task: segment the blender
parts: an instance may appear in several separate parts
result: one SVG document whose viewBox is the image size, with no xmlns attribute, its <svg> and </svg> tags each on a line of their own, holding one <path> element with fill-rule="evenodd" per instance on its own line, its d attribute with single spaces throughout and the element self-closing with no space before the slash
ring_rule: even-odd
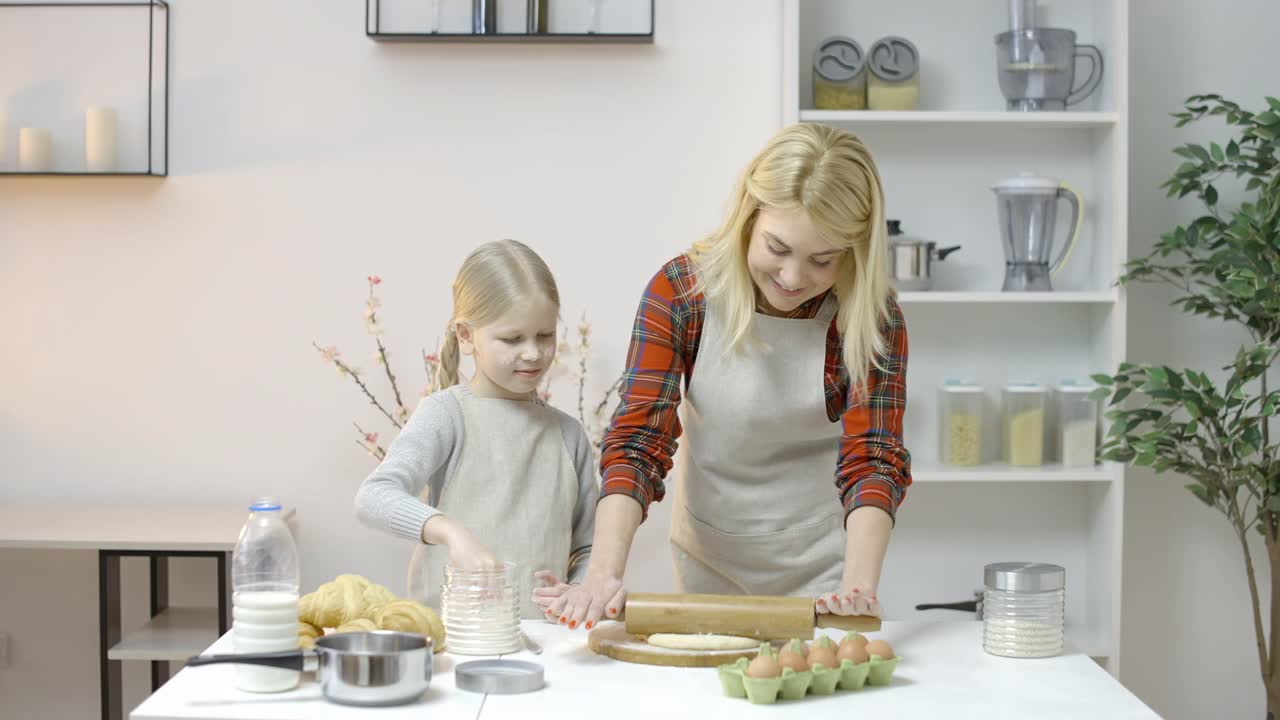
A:
<svg viewBox="0 0 1280 720">
<path fill-rule="evenodd" d="M 1052 291 L 1051 277 L 1057 274 L 1069 258 L 1077 241 L 1084 208 L 1083 199 L 1077 191 L 1061 181 L 1024 174 L 998 182 L 992 188 L 996 195 L 999 225 L 1006 261 L 1006 270 L 1002 291 Z M 1073 209 L 1067 243 L 1052 261 L 1057 208 L 1059 199 L 1066 199 Z"/>
<path fill-rule="evenodd" d="M 996 35 L 998 77 L 1001 90 L 1006 100 L 1008 110 L 1023 111 L 1062 111 L 1091 95 L 1101 80 L 1103 66 L 1101 53 L 1096 46 L 1076 43 L 1076 33 L 1071 30 L 1036 26 L 1034 0 L 1010 0 L 1010 30 Z M 1085 57 L 1090 61 L 1090 74 L 1079 87 L 1074 87 L 1076 58 Z"/>
</svg>

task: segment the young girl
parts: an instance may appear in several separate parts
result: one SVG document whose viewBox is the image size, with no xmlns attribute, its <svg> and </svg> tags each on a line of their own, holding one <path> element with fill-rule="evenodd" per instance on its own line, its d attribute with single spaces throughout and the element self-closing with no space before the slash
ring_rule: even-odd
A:
<svg viewBox="0 0 1280 720">
<path fill-rule="evenodd" d="M 683 442 L 670 537 L 677 585 L 683 592 L 811 596 L 819 612 L 879 616 L 878 584 L 895 513 L 911 481 L 910 456 L 901 438 L 906 394 L 907 331 L 890 286 L 883 189 L 870 151 L 857 137 L 833 127 L 804 123 L 782 129 L 750 163 L 735 190 L 730 214 L 721 229 L 662 267 L 645 290 L 636 318 L 621 399 L 602 448 L 603 484 L 592 565 L 582 585 L 551 583 L 535 591 L 551 618 L 588 629 L 602 616 L 613 617 L 624 607 L 623 574 L 632 539 L 650 504 L 662 499 L 678 438 Z"/>
<path fill-rule="evenodd" d="M 523 617 L 541 616 L 528 592 L 533 572 L 542 571 L 574 581 L 584 574 L 590 550 L 598 488 L 589 439 L 578 421 L 538 399 L 536 391 L 557 350 L 558 291 L 553 276 L 541 258 L 520 242 L 508 240 L 482 245 L 466 258 L 453 285 L 453 308 L 440 355 L 440 391 L 422 400 L 376 470 L 362 483 L 355 500 L 357 517 L 366 525 L 419 543 L 409 569 L 409 595 L 439 610 L 445 563 L 469 569 L 491 567 L 508 560 L 518 564 Z M 476 371 L 466 384 L 458 384 L 459 354 L 473 356 Z"/>
</svg>

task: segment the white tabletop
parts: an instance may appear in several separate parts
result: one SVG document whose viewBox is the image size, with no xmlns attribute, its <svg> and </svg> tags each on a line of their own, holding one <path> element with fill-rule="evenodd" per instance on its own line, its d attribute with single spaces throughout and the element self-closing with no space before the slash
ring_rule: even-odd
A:
<svg viewBox="0 0 1280 720">
<path fill-rule="evenodd" d="M 89 549 L 179 551 L 233 551 L 241 528 L 248 516 L 248 503 L 199 506 L 6 506 L 0 507 L 0 548 L 33 549 Z M 293 508 L 285 508 L 285 518 L 293 516 Z"/>
<path fill-rule="evenodd" d="M 455 689 L 452 666 L 473 657 L 438 655 L 430 690 L 418 704 L 377 710 L 377 716 L 391 718 L 467 718 L 480 720 L 547 717 L 664 720 L 689 717 L 723 717 L 735 711 L 745 717 L 847 718 L 855 717 L 916 718 L 1087 718 L 1093 720 L 1159 717 L 1087 656 L 1074 651 L 1049 659 L 1021 660 L 992 657 L 981 650 L 981 623 L 968 621 L 925 623 L 887 622 L 879 636 L 889 641 L 902 658 L 890 686 L 851 691 L 762 707 L 723 696 L 715 670 L 659 667 L 619 662 L 595 655 L 586 648 L 586 634 L 536 621 L 525 621 L 526 632 L 546 648 L 540 657 L 524 651 L 512 656 L 544 664 L 547 687 L 530 694 L 481 696 Z M 231 665 L 184 669 L 129 716 L 134 720 L 333 718 L 362 718 L 371 712 L 324 702 L 318 686 L 305 675 L 302 687 L 281 695 L 256 695 L 235 691 Z M 229 652 L 229 638 L 224 636 L 208 652 Z"/>
</svg>

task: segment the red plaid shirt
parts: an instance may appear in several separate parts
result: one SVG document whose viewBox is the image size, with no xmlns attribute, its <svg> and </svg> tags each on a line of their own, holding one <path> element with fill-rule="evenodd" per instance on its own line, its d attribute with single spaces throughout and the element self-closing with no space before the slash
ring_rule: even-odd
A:
<svg viewBox="0 0 1280 720">
<path fill-rule="evenodd" d="M 646 287 L 636 318 L 627 359 L 627 368 L 620 388 L 621 402 L 612 419 L 602 445 L 602 495 L 625 494 L 639 501 L 646 515 L 649 504 L 664 498 L 664 479 L 670 468 L 682 429 L 677 415 L 682 385 L 687 389 L 699 348 L 706 303 L 704 295 L 689 293 L 694 281 L 693 263 L 685 254 L 665 264 Z M 842 358 L 842 341 L 835 319 L 827 332 L 824 380 L 828 419 L 843 422 L 834 484 L 847 513 L 860 506 L 877 506 L 893 516 L 911 482 L 910 455 L 901 441 L 906 397 L 907 332 L 899 305 L 892 299 L 882 331 L 887 344 L 883 370 L 872 367 L 863 399 L 854 397 Z M 808 301 L 787 315 L 794 318 L 815 318 L 826 294 Z"/>
</svg>

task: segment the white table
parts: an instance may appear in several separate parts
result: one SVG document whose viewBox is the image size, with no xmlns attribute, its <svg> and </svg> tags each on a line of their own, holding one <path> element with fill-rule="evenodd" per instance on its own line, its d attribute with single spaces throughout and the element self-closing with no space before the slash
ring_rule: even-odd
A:
<svg viewBox="0 0 1280 720">
<path fill-rule="evenodd" d="M 98 557 L 99 629 L 101 716 L 104 720 L 118 720 L 124 716 L 122 701 L 122 660 L 151 661 L 152 688 L 159 689 L 168 675 L 167 662 L 188 659 L 226 631 L 230 625 L 229 602 L 229 559 L 248 513 L 247 503 L 212 506 L 8 506 L 0 507 L 0 549 L 52 549 L 97 551 Z M 209 557 L 217 560 L 218 595 L 215 608 L 170 608 L 168 602 L 168 561 L 169 557 Z M 127 556 L 147 557 L 150 565 L 150 621 L 138 631 L 122 637 L 119 559 Z M 286 519 L 293 516 L 293 509 L 285 509 Z"/>
<path fill-rule="evenodd" d="M 209 666 L 184 669 L 130 715 L 131 720 L 256 720 L 378 718 L 463 718 L 480 720 L 553 717 L 653 720 L 728 717 L 734 712 L 743 717 L 846 718 L 1012 718 L 1109 720 L 1159 717 L 1084 654 L 1075 651 L 1050 659 L 1018 660 L 993 657 L 981 651 L 981 623 L 969 621 L 926 623 L 885 622 L 882 634 L 903 658 L 890 685 L 762 707 L 722 696 L 715 670 L 670 668 L 624 663 L 595 655 L 586 648 L 586 634 L 536 621 L 525 621 L 526 632 L 546 648 L 540 657 L 524 651 L 511 656 L 543 663 L 548 686 L 541 691 L 522 695 L 477 695 L 456 689 L 451 671 L 456 663 L 476 658 L 445 655 L 437 656 L 431 690 L 416 704 L 373 711 L 327 703 L 308 674 L 299 688 L 279 695 L 255 695 L 234 690 L 232 666 Z M 208 653 L 230 652 L 230 637 L 222 637 Z"/>
</svg>

